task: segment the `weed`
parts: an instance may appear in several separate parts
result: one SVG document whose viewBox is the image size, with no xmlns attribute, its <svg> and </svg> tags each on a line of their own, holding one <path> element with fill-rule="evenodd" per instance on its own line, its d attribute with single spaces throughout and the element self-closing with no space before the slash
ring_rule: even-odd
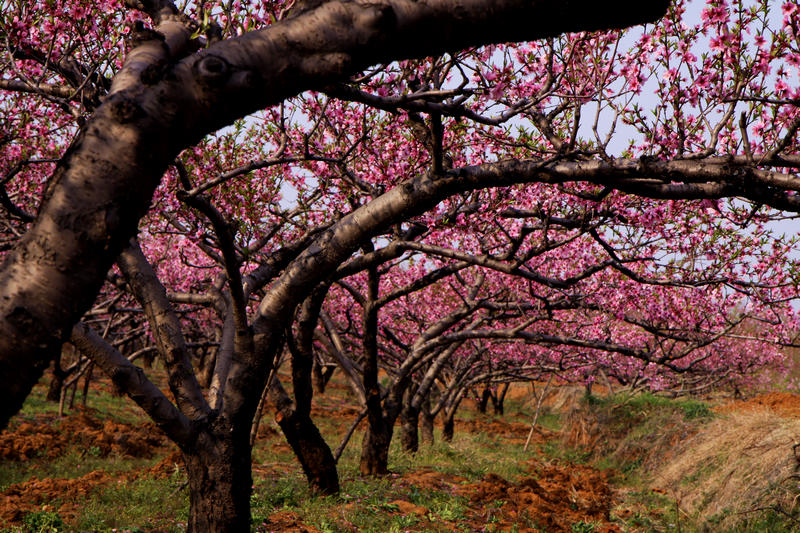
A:
<svg viewBox="0 0 800 533">
<path fill-rule="evenodd" d="M 86 450 L 86 454 L 90 456 L 91 457 L 97 457 L 101 456 L 102 452 L 102 450 L 97 446 L 91 446 Z"/>
<path fill-rule="evenodd" d="M 29 533 L 58 533 L 64 530 L 64 522 L 58 514 L 52 511 L 47 511 L 43 510 L 27 514 L 23 519 L 23 523 Z"/>
<path fill-rule="evenodd" d="M 466 507 L 463 502 L 455 501 L 448 502 L 433 505 L 430 513 L 432 521 L 437 517 L 444 520 L 451 521 L 456 521 L 464 518 Z"/>
<path fill-rule="evenodd" d="M 571 531 L 575 533 L 595 533 L 597 525 L 592 522 L 579 521 L 572 524 L 571 527 Z"/>
</svg>

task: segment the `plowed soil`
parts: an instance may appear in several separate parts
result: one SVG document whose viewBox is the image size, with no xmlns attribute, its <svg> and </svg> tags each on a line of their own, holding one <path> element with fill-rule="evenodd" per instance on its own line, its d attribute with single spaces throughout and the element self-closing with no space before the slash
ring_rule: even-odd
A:
<svg viewBox="0 0 800 533">
<path fill-rule="evenodd" d="M 299 517 L 296 513 L 287 511 L 280 512 L 272 514 L 255 530 L 259 532 L 274 532 L 297 533 L 322 533 L 318 528 L 306 525 L 301 522 Z"/>
<path fill-rule="evenodd" d="M 12 429 L 0 433 L 0 461 L 25 461 L 56 458 L 70 451 L 102 457 L 113 455 L 141 458 L 149 458 L 159 455 L 167 454 L 159 463 L 150 468 L 132 472 L 115 472 L 95 471 L 78 478 L 70 479 L 49 478 L 41 479 L 34 477 L 24 482 L 11 485 L 0 495 L 0 525 L 4 522 L 9 525 L 17 524 L 30 511 L 53 510 L 66 520 L 73 518 L 85 499 L 95 488 L 112 483 L 124 483 L 144 475 L 150 477 L 166 477 L 175 471 L 175 464 L 182 464 L 182 460 L 174 448 L 155 425 L 149 423 L 138 426 L 116 422 L 108 419 L 90 409 L 80 409 L 64 418 L 40 417 L 33 421 L 22 422 Z M 52 509 L 43 509 L 41 505 L 55 501 L 60 502 Z"/>
<path fill-rule="evenodd" d="M 478 483 L 462 487 L 459 491 L 470 499 L 472 524 L 478 526 L 492 521 L 502 532 L 516 527 L 518 531 L 570 532 L 574 524 L 582 522 L 595 524 L 593 531 L 609 533 L 623 531 L 610 522 L 610 512 L 615 499 L 605 473 L 586 466 L 537 465 L 531 475 L 515 483 L 491 473 Z"/>
<path fill-rule="evenodd" d="M 0 433 L 0 460 L 22 461 L 40 457 L 52 459 L 61 455 L 74 445 L 81 451 L 91 450 L 94 455 L 105 456 L 111 454 L 117 454 L 132 457 L 152 457 L 159 449 L 167 444 L 167 440 L 153 423 L 137 426 L 119 423 L 105 418 L 91 410 L 78 410 L 65 418 L 22 423 L 12 430 Z"/>
<path fill-rule="evenodd" d="M 95 488 L 113 483 L 126 483 L 140 477 L 161 478 L 166 477 L 174 472 L 176 464 L 182 464 L 179 452 L 173 452 L 152 467 L 132 472 L 116 472 L 94 471 L 76 479 L 38 479 L 34 477 L 24 482 L 11 485 L 0 496 L 0 523 L 17 524 L 27 514 L 34 511 L 53 510 L 66 520 L 73 519 L 84 500 Z M 60 501 L 52 509 L 42 503 Z"/>
<path fill-rule="evenodd" d="M 744 411 L 763 410 L 770 410 L 781 416 L 789 418 L 800 418 L 800 395 L 784 392 L 773 392 L 771 393 L 762 394 L 747 400 L 739 400 L 726 403 L 715 408 L 716 412 Z"/>
</svg>

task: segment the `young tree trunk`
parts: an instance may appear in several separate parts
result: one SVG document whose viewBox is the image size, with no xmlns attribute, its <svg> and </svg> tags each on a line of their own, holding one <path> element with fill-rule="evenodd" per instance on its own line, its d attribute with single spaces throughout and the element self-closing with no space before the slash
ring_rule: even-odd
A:
<svg viewBox="0 0 800 533">
<path fill-rule="evenodd" d="M 400 415 L 401 427 L 401 445 L 403 450 L 412 453 L 417 453 L 419 446 L 419 436 L 418 431 L 420 410 L 408 406 L 403 409 Z"/>
<path fill-rule="evenodd" d="M 336 368 L 335 366 L 322 365 L 316 360 L 313 365 L 312 377 L 313 381 L 314 392 L 320 394 L 324 394 L 326 388 Z"/>
<path fill-rule="evenodd" d="M 368 425 L 362 445 L 362 451 L 359 468 L 362 475 L 369 476 L 384 476 L 388 474 L 388 455 L 393 433 L 393 426 L 383 417 L 376 423 L 368 417 Z"/>
<path fill-rule="evenodd" d="M 340 489 L 336 461 L 327 443 L 310 417 L 310 403 L 306 401 L 293 402 L 277 377 L 273 376 L 268 387 L 268 398 L 276 410 L 275 417 L 286 439 L 296 456 L 307 478 L 312 493 L 327 495 L 337 494 Z M 305 373 L 295 373 L 295 391 L 310 390 L 310 372 Z"/>
<path fill-rule="evenodd" d="M 491 396 L 491 393 L 488 387 L 483 389 L 481 395 L 477 397 L 476 402 L 476 407 L 480 414 L 486 414 L 487 405 Z"/>
<path fill-rule="evenodd" d="M 183 456 L 188 476 L 190 499 L 190 507 L 188 531 L 192 533 L 216 532 L 220 533 L 250 531 L 250 502 L 252 482 L 251 469 L 251 450 L 249 445 L 247 432 L 237 432 L 219 436 L 206 431 L 198 436 L 196 445 L 190 450 L 185 450 Z"/>
<path fill-rule="evenodd" d="M 509 387 L 509 383 L 505 383 L 499 387 L 495 394 L 492 394 L 491 397 L 494 413 L 496 415 L 504 415 L 504 401 Z"/>
<path fill-rule="evenodd" d="M 94 364 L 90 363 L 88 370 L 87 370 L 82 393 L 82 406 L 86 407 L 87 403 L 87 399 L 89 388 L 92 378 L 93 374 Z"/>
<path fill-rule="evenodd" d="M 309 417 L 302 416 L 296 411 L 289 416 L 283 417 L 280 412 L 276 418 L 289 444 L 299 461 L 307 478 L 311 492 L 315 494 L 328 495 L 338 494 L 340 488 L 336 463 L 330 448 L 315 425 Z"/>
<path fill-rule="evenodd" d="M 443 422 L 442 439 L 446 442 L 451 442 L 453 437 L 454 431 L 454 417 L 450 416 L 446 416 Z"/>
<path fill-rule="evenodd" d="M 421 423 L 420 427 L 421 431 L 421 441 L 430 445 L 434 445 L 434 416 L 430 412 L 429 400 L 427 400 L 423 405 L 421 412 Z"/>
<path fill-rule="evenodd" d="M 65 371 L 61 368 L 60 361 L 60 357 L 57 357 L 54 361 L 52 375 L 47 394 L 46 400 L 52 402 L 60 401 L 62 388 L 64 384 L 64 381 L 67 375 Z"/>
</svg>

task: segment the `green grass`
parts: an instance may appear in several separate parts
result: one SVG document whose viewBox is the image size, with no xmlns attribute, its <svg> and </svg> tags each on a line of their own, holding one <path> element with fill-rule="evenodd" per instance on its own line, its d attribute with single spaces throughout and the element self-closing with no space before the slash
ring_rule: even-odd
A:
<svg viewBox="0 0 800 533">
<path fill-rule="evenodd" d="M 511 446 L 502 442 L 502 439 L 493 438 L 482 434 L 467 434 L 456 431 L 452 443 L 446 443 L 438 440 L 431 446 L 421 446 L 417 454 L 410 454 L 401 450 L 398 443 L 394 441 L 390 453 L 390 470 L 404 472 L 412 470 L 428 469 L 443 473 L 462 476 L 471 481 L 480 479 L 490 472 L 513 480 L 528 470 L 524 462 L 531 454 L 522 452 L 520 446 Z"/>
<path fill-rule="evenodd" d="M 146 459 L 116 456 L 98 457 L 90 456 L 75 448 L 71 448 L 65 455 L 49 460 L 42 458 L 35 459 L 23 462 L 4 462 L 0 471 L 0 491 L 7 489 L 10 485 L 27 481 L 34 476 L 38 478 L 77 478 L 98 470 L 104 470 L 110 473 L 118 473 L 150 467 L 159 462 L 157 458 Z"/>
<path fill-rule="evenodd" d="M 380 533 L 412 529 L 416 531 L 458 531 L 458 522 L 466 516 L 469 504 L 465 498 L 446 490 L 441 491 L 405 485 L 396 481 L 396 475 L 385 478 L 363 478 L 357 473 L 361 436 L 357 436 L 340 463 L 341 494 L 337 497 L 311 497 L 301 472 L 295 471 L 278 478 L 257 481 L 251 502 L 254 527 L 268 532 L 270 525 L 267 518 L 277 510 L 296 513 L 303 523 L 312 524 L 322 531 L 333 532 L 358 531 Z M 447 475 L 457 475 L 470 480 L 480 479 L 489 471 L 518 475 L 524 471 L 524 466 L 520 465 L 520 454 L 510 450 L 486 451 L 486 438 L 456 433 L 454 442 L 450 444 L 439 442 L 432 446 L 422 446 L 417 454 L 411 455 L 401 451 L 397 442 L 393 441 L 390 457 L 390 470 L 399 474 L 429 469 Z M 403 514 L 394 502 L 400 500 L 425 508 L 425 514 Z"/>
<path fill-rule="evenodd" d="M 108 391 L 109 385 L 100 390 L 93 388 L 87 396 L 86 408 L 92 410 L 98 417 L 122 423 L 139 423 L 148 419 L 140 408 L 126 397 L 113 394 Z M 26 400 L 21 410 L 12 420 L 10 424 L 12 428 L 23 422 L 32 422 L 43 418 L 48 420 L 57 419 L 59 410 L 59 403 L 46 401 L 47 384 L 43 381 L 40 385 L 34 388 Z M 64 414 L 67 415 L 82 408 L 82 395 L 80 391 L 76 395 L 73 409 L 68 408 L 69 400 L 65 402 Z"/>
<path fill-rule="evenodd" d="M 674 411 L 681 411 L 685 420 L 706 419 L 713 417 L 713 413 L 706 402 L 690 398 L 672 398 L 647 392 L 632 394 L 617 394 L 603 397 L 595 396 L 585 396 L 585 402 L 599 410 L 608 409 L 613 410 L 616 415 L 624 419 L 648 417 Z"/>
<path fill-rule="evenodd" d="M 109 531 L 113 529 L 120 530 L 147 530 L 156 529 L 170 533 L 185 531 L 188 512 L 185 489 L 181 490 L 185 479 L 179 474 L 166 479 L 150 479 L 146 478 L 133 482 L 107 486 L 97 489 L 88 500 L 80 518 L 75 525 L 78 531 Z"/>
<path fill-rule="evenodd" d="M 354 472 L 342 472 L 342 493 L 336 497 L 311 497 L 304 480 L 300 475 L 292 475 L 257 483 L 251 500 L 254 524 L 258 531 L 270 529 L 269 516 L 277 511 L 285 511 L 297 514 L 303 523 L 311 524 L 323 531 L 335 532 L 356 530 L 375 533 L 407 530 L 432 518 L 438 520 L 453 520 L 462 517 L 465 509 L 463 498 L 430 491 L 416 494 L 415 502 L 424 502 L 430 506 L 431 517 L 401 514 L 398 504 L 391 503 L 405 496 L 407 502 L 415 497 L 394 487 L 392 478 L 364 479 L 356 476 Z"/>
</svg>

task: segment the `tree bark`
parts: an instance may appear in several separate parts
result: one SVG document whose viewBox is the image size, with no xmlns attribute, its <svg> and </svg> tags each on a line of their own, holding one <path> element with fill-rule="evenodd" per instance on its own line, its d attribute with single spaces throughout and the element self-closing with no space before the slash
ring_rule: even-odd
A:
<svg viewBox="0 0 800 533">
<path fill-rule="evenodd" d="M 454 418 L 463 396 L 458 395 L 444 411 L 442 437 L 445 442 L 451 442 L 454 434 Z"/>
<path fill-rule="evenodd" d="M 275 417 L 287 441 L 300 463 L 312 493 L 327 495 L 337 494 L 340 488 L 336 463 L 329 446 L 310 417 L 310 403 L 307 411 L 302 402 L 299 409 L 292 401 L 276 376 L 271 379 L 269 386 L 269 401 L 274 406 L 276 413 Z"/>
<path fill-rule="evenodd" d="M 298 459 L 307 478 L 312 494 L 331 495 L 338 494 L 340 487 L 336 463 L 330 448 L 315 425 L 309 417 L 301 415 L 295 411 L 290 416 L 284 417 L 279 414 L 276 419 L 293 451 Z"/>
<path fill-rule="evenodd" d="M 401 445 L 403 450 L 410 453 L 416 453 L 419 448 L 419 431 L 418 433 L 420 411 L 409 406 L 404 408 L 400 415 L 401 427 Z"/>
<path fill-rule="evenodd" d="M 443 441 L 447 442 L 451 442 L 454 434 L 454 416 L 446 416 L 443 422 L 442 437 Z"/>
<path fill-rule="evenodd" d="M 384 476 L 389 473 L 388 466 L 388 458 L 389 450 L 393 434 L 393 424 L 390 423 L 382 416 L 376 419 L 368 414 L 368 424 L 362 444 L 362 451 L 359 468 L 362 475 L 369 476 Z"/>
<path fill-rule="evenodd" d="M 218 532 L 223 533 L 237 533 L 250 530 L 250 502 L 252 482 L 251 469 L 251 451 L 246 432 L 238 431 L 231 434 L 214 434 L 210 432 L 201 432 L 192 450 L 184 450 L 183 455 L 188 477 L 190 498 L 190 506 L 188 531 L 192 533 Z"/>
<path fill-rule="evenodd" d="M 434 445 L 434 416 L 430 412 L 430 408 L 426 401 L 421 411 L 421 441 L 430 445 Z"/>
</svg>

